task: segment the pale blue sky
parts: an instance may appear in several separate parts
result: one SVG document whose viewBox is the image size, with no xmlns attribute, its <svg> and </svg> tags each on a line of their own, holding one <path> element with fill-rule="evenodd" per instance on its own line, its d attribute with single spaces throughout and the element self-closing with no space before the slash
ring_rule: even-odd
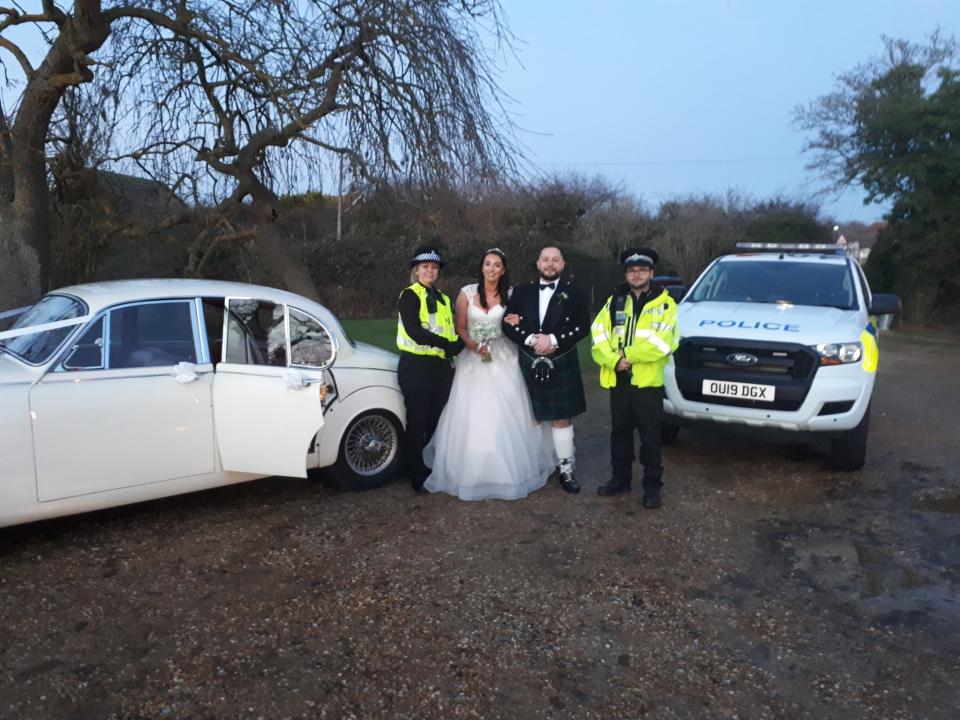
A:
<svg viewBox="0 0 960 720">
<path fill-rule="evenodd" d="M 836 76 L 882 52 L 882 34 L 919 42 L 938 25 L 944 34 L 960 36 L 960 0 L 579 0 L 501 0 L 517 42 L 517 57 L 506 59 L 500 84 L 513 100 L 508 104 L 530 159 L 545 173 L 575 172 L 603 176 L 639 197 L 653 210 L 663 200 L 703 193 L 722 194 L 731 188 L 759 200 L 777 195 L 808 200 L 821 183 L 804 168 L 803 136 L 792 124 L 792 108 L 833 90 Z M 824 215 L 840 220 L 878 220 L 886 208 L 862 205 L 862 192 L 853 189 L 840 198 L 821 200 Z M 14 30 L 10 36 L 23 41 L 29 31 Z"/>
<path fill-rule="evenodd" d="M 792 124 L 792 108 L 832 90 L 836 76 L 882 52 L 882 34 L 921 42 L 938 24 L 945 35 L 960 35 L 960 0 L 791 0 L 598 0 L 592 3 L 569 0 L 503 0 L 518 47 L 519 62 L 507 63 L 501 83 L 514 101 L 511 107 L 532 160 L 545 172 L 575 171 L 606 176 L 654 207 L 665 199 L 700 193 L 723 193 L 732 187 L 759 199 L 779 194 L 798 199 L 806 199 L 818 185 L 800 153 L 804 137 Z M 822 203 L 823 212 L 840 220 L 878 220 L 885 208 L 862 205 L 862 192 L 856 191 Z"/>
</svg>

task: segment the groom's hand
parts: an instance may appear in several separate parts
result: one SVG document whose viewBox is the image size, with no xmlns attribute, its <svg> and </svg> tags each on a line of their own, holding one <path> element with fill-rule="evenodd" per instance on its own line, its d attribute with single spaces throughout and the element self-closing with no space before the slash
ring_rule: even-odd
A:
<svg viewBox="0 0 960 720">
<path fill-rule="evenodd" d="M 549 335 L 537 334 L 532 347 L 537 354 L 544 355 L 548 354 L 553 351 L 552 345 Z"/>
</svg>

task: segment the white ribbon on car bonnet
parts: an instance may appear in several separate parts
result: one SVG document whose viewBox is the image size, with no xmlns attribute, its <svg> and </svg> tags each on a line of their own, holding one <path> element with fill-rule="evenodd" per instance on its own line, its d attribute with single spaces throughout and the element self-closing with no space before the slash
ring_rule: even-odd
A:
<svg viewBox="0 0 960 720">
<path fill-rule="evenodd" d="M 0 320 L 5 319 L 5 318 L 22 314 L 34 306 L 24 306 L 22 307 L 0 313 Z"/>
<path fill-rule="evenodd" d="M 86 316 L 26 327 L 0 332 L 0 340 L 5 340 L 27 335 L 35 334 L 73 326 L 86 323 L 93 315 L 84 315 Z M 11 313 L 4 313 L 5 316 Z"/>
</svg>

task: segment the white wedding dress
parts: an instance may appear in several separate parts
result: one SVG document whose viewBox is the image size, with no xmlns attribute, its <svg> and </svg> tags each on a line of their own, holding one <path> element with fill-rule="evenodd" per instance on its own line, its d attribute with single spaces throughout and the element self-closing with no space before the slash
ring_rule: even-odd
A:
<svg viewBox="0 0 960 720">
<path fill-rule="evenodd" d="M 500 327 L 504 306 L 493 306 L 487 314 L 476 302 L 477 284 L 462 288 L 468 300 L 468 331 L 472 339 L 495 338 L 487 342 L 493 359 L 484 363 L 479 354 L 466 349 L 457 357 L 455 374 L 450 396 L 433 437 L 424 451 L 424 461 L 433 470 L 423 486 L 431 492 L 445 492 L 465 500 L 520 498 L 543 486 L 556 464 L 549 422 L 542 428 L 533 417 L 528 392 L 519 368 L 516 346 L 501 335 Z"/>
</svg>

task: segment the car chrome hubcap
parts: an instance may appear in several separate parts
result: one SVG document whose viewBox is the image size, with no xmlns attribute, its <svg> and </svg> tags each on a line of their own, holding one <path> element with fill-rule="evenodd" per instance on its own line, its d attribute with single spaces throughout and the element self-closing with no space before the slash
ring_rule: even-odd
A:
<svg viewBox="0 0 960 720">
<path fill-rule="evenodd" d="M 345 458 L 350 469 L 360 475 L 373 475 L 385 469 L 393 460 L 397 452 L 399 437 L 393 423 L 381 416 L 372 415 L 360 419 L 349 431 L 345 444 Z"/>
</svg>

